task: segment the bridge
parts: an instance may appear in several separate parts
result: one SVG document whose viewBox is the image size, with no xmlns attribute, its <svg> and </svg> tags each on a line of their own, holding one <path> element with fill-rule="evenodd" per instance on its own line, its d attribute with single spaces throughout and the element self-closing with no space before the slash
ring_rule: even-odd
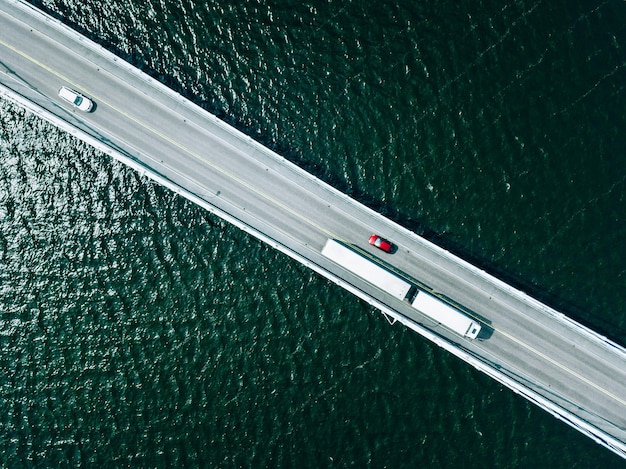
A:
<svg viewBox="0 0 626 469">
<path fill-rule="evenodd" d="M 536 404 L 620 456 L 626 459 L 626 352 L 624 348 L 396 224 L 329 186 L 144 74 L 111 53 L 29 5 L 17 0 L 6 0 L 0 3 L 0 90 L 1 94 L 235 225 L 333 281 L 385 313 Z M 457 335 L 405 303 L 323 256 L 321 250 L 329 238 L 354 246 L 364 256 L 389 263 L 389 268 L 458 305 L 483 326 L 480 336 L 475 340 Z M 68 86 L 94 99 L 95 111 L 85 114 L 57 98 L 60 86 Z M 399 250 L 388 256 L 367 244 L 371 232 L 393 240 Z"/>
</svg>

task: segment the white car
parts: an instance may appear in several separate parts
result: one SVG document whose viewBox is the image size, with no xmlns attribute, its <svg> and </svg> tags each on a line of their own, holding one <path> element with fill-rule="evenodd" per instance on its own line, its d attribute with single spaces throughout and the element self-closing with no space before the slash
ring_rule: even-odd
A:
<svg viewBox="0 0 626 469">
<path fill-rule="evenodd" d="M 85 112 L 90 112 L 93 108 L 93 101 L 79 93 L 64 86 L 60 88 L 58 95 L 63 99 L 70 103 L 75 107 Z"/>
</svg>

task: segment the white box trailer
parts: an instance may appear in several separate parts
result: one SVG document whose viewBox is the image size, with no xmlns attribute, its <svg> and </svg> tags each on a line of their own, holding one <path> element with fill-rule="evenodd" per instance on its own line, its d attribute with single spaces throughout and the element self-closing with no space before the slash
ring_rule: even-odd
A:
<svg viewBox="0 0 626 469">
<path fill-rule="evenodd" d="M 480 324 L 470 318 L 457 309 L 427 293 L 420 290 L 410 305 L 420 312 L 460 335 L 473 339 L 477 337 L 481 329 Z"/>
<path fill-rule="evenodd" d="M 355 251 L 332 239 L 328 239 L 324 247 L 321 252 L 325 256 L 370 283 L 391 294 L 401 300 L 406 300 L 413 287 L 413 285 L 386 269 Z"/>
</svg>

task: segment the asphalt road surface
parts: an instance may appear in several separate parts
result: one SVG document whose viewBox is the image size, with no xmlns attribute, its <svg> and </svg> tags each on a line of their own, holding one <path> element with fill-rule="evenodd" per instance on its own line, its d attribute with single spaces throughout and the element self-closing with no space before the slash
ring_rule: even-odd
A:
<svg viewBox="0 0 626 469">
<path fill-rule="evenodd" d="M 0 83 L 82 131 L 145 166 L 256 231 L 263 233 L 266 241 L 343 280 L 383 307 L 398 313 L 427 328 L 481 362 L 541 396 L 590 425 L 596 433 L 611 436 L 626 456 L 626 445 L 626 356 L 621 348 L 612 347 L 550 313 L 548 309 L 527 300 L 450 255 L 313 178 L 182 99 L 127 68 L 127 64 L 104 57 L 86 41 L 65 35 L 61 28 L 16 8 L 12 2 L 0 3 Z M 350 244 L 372 258 L 381 260 L 411 281 L 425 285 L 466 308 L 484 326 L 478 340 L 463 339 L 419 313 L 414 309 L 325 259 L 319 252 L 330 237 Z M 57 92 L 63 84 L 90 97 L 97 105 L 92 113 L 80 112 L 58 98 Z M 373 232 L 393 241 L 399 248 L 393 255 L 386 254 L 368 245 L 368 238 Z"/>
</svg>

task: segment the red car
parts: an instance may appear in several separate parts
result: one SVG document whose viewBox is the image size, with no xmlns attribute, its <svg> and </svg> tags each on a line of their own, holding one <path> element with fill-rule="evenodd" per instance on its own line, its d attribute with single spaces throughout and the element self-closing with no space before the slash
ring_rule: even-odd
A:
<svg viewBox="0 0 626 469">
<path fill-rule="evenodd" d="M 395 248 L 393 244 L 387 240 L 375 234 L 372 234 L 369 239 L 369 244 L 374 246 L 390 254 Z"/>
</svg>

